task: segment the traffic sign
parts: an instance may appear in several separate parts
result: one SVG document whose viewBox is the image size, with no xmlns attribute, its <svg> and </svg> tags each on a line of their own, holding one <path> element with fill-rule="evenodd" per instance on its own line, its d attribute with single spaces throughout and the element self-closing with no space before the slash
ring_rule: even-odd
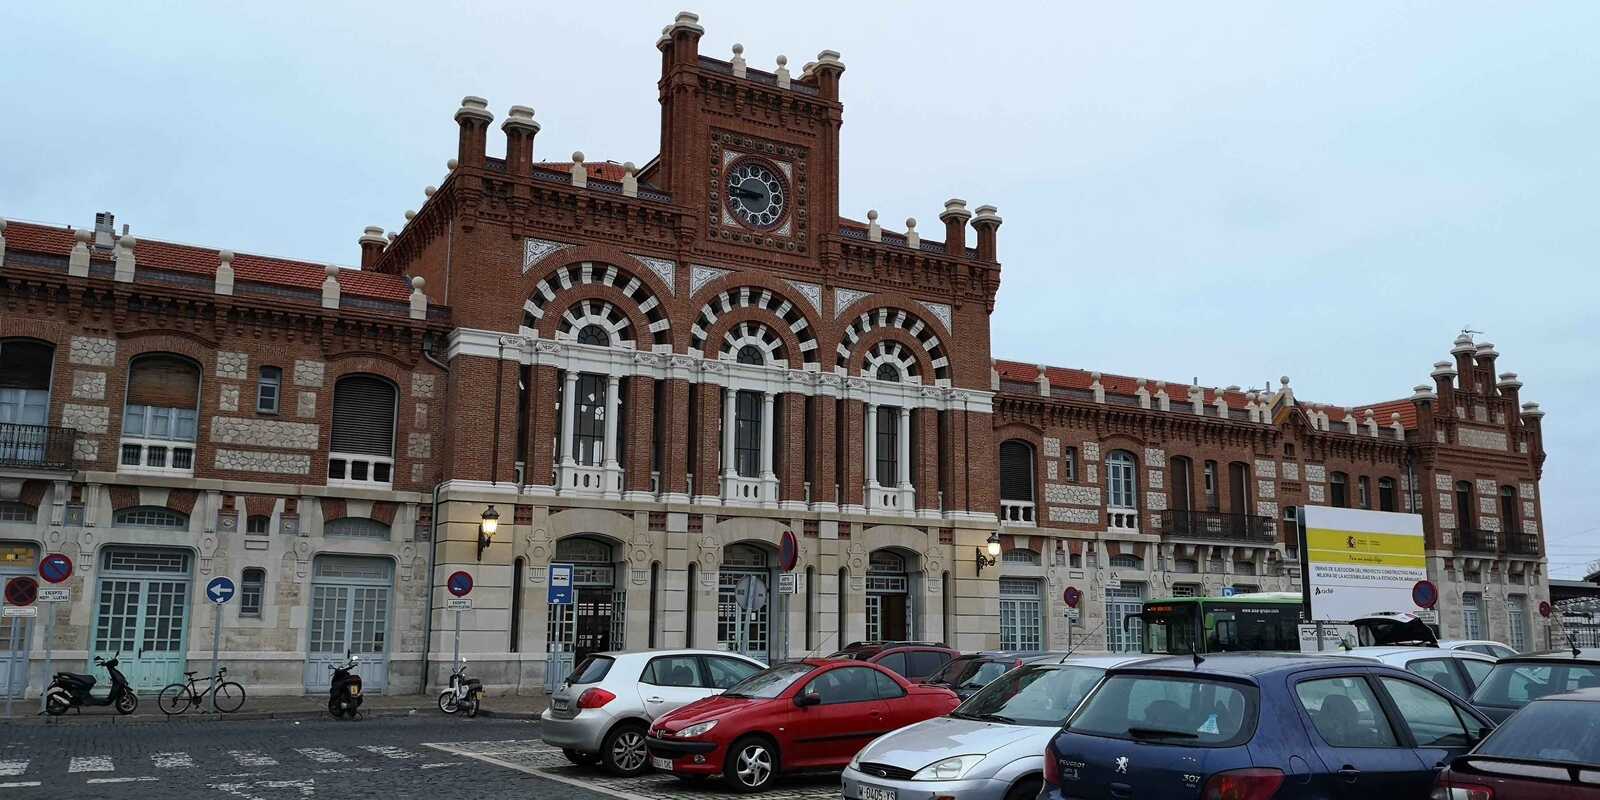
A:
<svg viewBox="0 0 1600 800">
<path fill-rule="evenodd" d="M 73 574 L 73 562 L 68 556 L 58 553 L 50 553 L 41 559 L 38 570 L 40 577 L 50 584 L 57 584 L 66 581 Z"/>
<path fill-rule="evenodd" d="M 798 590 L 797 579 L 797 574 L 792 572 L 784 572 L 779 574 L 778 591 L 781 594 L 791 595 L 796 594 Z"/>
<path fill-rule="evenodd" d="M 1068 608 L 1065 613 L 1066 618 L 1069 624 L 1078 624 L 1081 619 L 1081 611 L 1076 608 Z"/>
<path fill-rule="evenodd" d="M 735 594 L 737 605 L 743 611 L 758 611 L 765 607 L 767 602 L 767 588 L 766 583 L 759 575 L 744 575 L 737 581 Z"/>
<path fill-rule="evenodd" d="M 1417 607 L 1424 609 L 1432 609 L 1436 604 L 1439 597 L 1437 586 L 1431 580 L 1420 580 L 1414 585 L 1412 591 L 1412 598 Z"/>
<path fill-rule="evenodd" d="M 66 602 L 70 602 L 70 589 L 66 587 L 47 587 L 38 589 L 38 594 L 37 601 L 41 603 Z"/>
<path fill-rule="evenodd" d="M 1122 584 L 1120 578 L 1116 572 L 1112 570 L 1109 575 L 1104 584 L 1104 588 L 1111 590 L 1117 590 L 1122 588 Z"/>
<path fill-rule="evenodd" d="M 574 566 L 569 563 L 554 563 L 549 565 L 549 573 L 547 603 L 551 605 L 570 605 L 574 604 L 573 589 L 573 582 Z"/>
<path fill-rule="evenodd" d="M 797 564 L 799 547 L 798 541 L 792 530 L 784 530 L 780 540 L 780 569 L 783 573 L 792 571 Z"/>
<path fill-rule="evenodd" d="M 1081 601 L 1082 595 L 1081 591 L 1075 586 L 1068 586 L 1063 593 L 1063 601 L 1070 609 L 1076 609 Z"/>
<path fill-rule="evenodd" d="M 474 584 L 472 576 L 465 571 L 458 570 L 450 575 L 447 580 L 447 590 L 456 597 L 464 597 L 470 593 Z"/>
<path fill-rule="evenodd" d="M 1233 597 L 1236 593 L 1236 589 L 1232 586 L 1225 586 L 1221 588 L 1222 597 Z"/>
<path fill-rule="evenodd" d="M 206 595 L 209 600 L 218 605 L 226 604 L 233 598 L 236 592 L 236 587 L 233 581 L 225 576 L 218 576 L 208 583 L 206 589 Z"/>
<path fill-rule="evenodd" d="M 35 606 L 5 606 L 0 612 L 0 616 L 7 617 L 38 617 L 38 608 Z"/>
<path fill-rule="evenodd" d="M 1547 601 L 1541 601 L 1538 608 L 1539 612 L 1542 617 L 1547 618 L 1551 616 L 1552 610 L 1551 604 Z"/>
<path fill-rule="evenodd" d="M 10 579 L 5 585 L 4 596 L 7 605 L 17 607 L 24 607 L 31 606 L 35 601 L 38 590 L 38 581 L 30 576 L 17 576 Z"/>
<path fill-rule="evenodd" d="M 445 609 L 450 610 L 464 610 L 472 608 L 473 604 L 472 598 L 462 597 L 445 598 Z"/>
</svg>

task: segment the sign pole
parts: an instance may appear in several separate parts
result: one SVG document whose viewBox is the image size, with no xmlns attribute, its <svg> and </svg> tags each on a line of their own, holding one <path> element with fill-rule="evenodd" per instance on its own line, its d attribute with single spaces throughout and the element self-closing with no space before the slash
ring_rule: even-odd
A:
<svg viewBox="0 0 1600 800">
<path fill-rule="evenodd" d="M 44 675 L 44 684 L 47 688 L 53 675 L 53 634 L 55 615 L 54 605 L 50 605 L 50 612 L 46 618 L 44 638 L 45 638 L 46 661 Z M 48 692 L 41 689 L 40 712 L 43 713 L 46 709 L 46 704 Z"/>
<path fill-rule="evenodd" d="M 454 644 L 453 659 L 450 670 L 454 671 L 459 663 L 460 659 L 460 640 L 461 610 L 457 609 L 454 613 Z"/>
<path fill-rule="evenodd" d="M 213 650 L 210 674 L 214 676 L 218 673 L 221 629 L 222 604 L 213 602 L 214 610 L 213 637 Z"/>
<path fill-rule="evenodd" d="M 14 683 L 16 657 L 19 627 L 25 624 L 25 617 L 14 617 L 9 632 L 9 638 L 7 656 L 7 685 L 3 687 L 5 694 L 5 705 L 4 716 L 8 719 L 12 717 L 13 695 L 10 685 Z"/>
</svg>

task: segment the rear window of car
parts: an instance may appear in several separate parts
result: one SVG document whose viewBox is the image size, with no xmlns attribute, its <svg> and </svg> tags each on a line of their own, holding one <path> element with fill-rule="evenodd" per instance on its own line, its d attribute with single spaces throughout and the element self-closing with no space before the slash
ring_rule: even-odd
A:
<svg viewBox="0 0 1600 800">
<path fill-rule="evenodd" d="M 1154 741 L 1202 746 L 1234 746 L 1248 739 L 1256 718 L 1257 691 L 1253 687 L 1203 678 L 1140 674 L 1120 674 L 1107 678 L 1068 723 L 1067 730 L 1077 733 L 1138 741 Z"/>
<path fill-rule="evenodd" d="M 1503 662 L 1496 665 L 1471 699 L 1476 704 L 1503 707 L 1520 707 L 1539 698 L 1584 688 L 1600 687 L 1600 665 L 1523 662 Z"/>
<path fill-rule="evenodd" d="M 928 680 L 957 686 L 981 665 L 980 657 L 971 655 L 955 657 L 942 669 Z"/>
<path fill-rule="evenodd" d="M 880 659 L 876 662 L 881 666 L 903 676 L 907 676 L 911 674 L 908 667 L 908 654 L 905 652 L 893 652 Z"/>
<path fill-rule="evenodd" d="M 614 663 L 614 659 L 608 656 L 591 655 L 587 657 L 576 666 L 567 682 L 574 684 L 587 684 L 599 682 L 605 678 Z"/>
<path fill-rule="evenodd" d="M 1103 669 L 1081 666 L 1052 666 L 1038 665 L 1023 667 L 1000 676 L 956 709 L 950 716 L 1011 724 L 1051 727 L 1059 727 L 1105 673 Z"/>
<path fill-rule="evenodd" d="M 940 651 L 924 650 L 910 652 L 908 656 L 908 672 L 901 673 L 915 679 L 922 679 L 937 673 L 950 659 L 950 654 Z"/>
<path fill-rule="evenodd" d="M 1600 704 L 1580 701 L 1549 700 L 1530 704 L 1512 716 L 1484 740 L 1475 751 L 1476 755 L 1544 761 L 1554 761 L 1589 765 L 1600 764 Z"/>
</svg>

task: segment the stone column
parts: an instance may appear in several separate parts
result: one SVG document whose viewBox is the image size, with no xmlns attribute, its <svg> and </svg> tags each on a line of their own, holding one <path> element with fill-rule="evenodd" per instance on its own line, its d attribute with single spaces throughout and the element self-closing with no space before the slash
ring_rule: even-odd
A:
<svg viewBox="0 0 1600 800">
<path fill-rule="evenodd" d="M 897 461 L 897 488 L 908 491 L 911 487 L 911 464 L 910 454 L 911 432 L 911 411 L 907 408 L 902 408 L 897 411 L 897 442 L 898 446 Z"/>
<path fill-rule="evenodd" d="M 762 400 L 760 469 L 760 477 L 763 485 L 761 499 L 763 503 L 777 503 L 777 477 L 774 471 L 774 452 L 778 444 L 774 439 L 775 394 L 763 391 Z"/>
<path fill-rule="evenodd" d="M 865 455 L 864 462 L 866 474 L 866 484 L 869 489 L 877 489 L 878 485 L 876 470 L 877 444 L 876 440 L 877 432 L 877 405 L 869 402 L 865 404 Z M 869 497 L 868 506 L 874 505 Z"/>
<path fill-rule="evenodd" d="M 565 374 L 562 408 L 562 428 L 561 465 L 569 468 L 575 465 L 574 451 L 575 447 L 575 416 L 577 371 L 568 370 Z"/>
<path fill-rule="evenodd" d="M 736 419 L 737 391 L 730 387 L 724 390 L 723 418 L 722 431 L 722 474 L 724 478 L 730 478 L 737 475 L 735 459 Z M 730 496 L 731 492 L 725 488 L 724 497 Z"/>
<path fill-rule="evenodd" d="M 617 458 L 618 448 L 618 431 L 621 406 L 620 377 L 615 374 L 608 376 L 607 385 L 604 456 L 603 467 L 604 472 L 603 489 L 607 497 L 620 499 L 622 490 L 621 479 L 621 468 Z"/>
</svg>

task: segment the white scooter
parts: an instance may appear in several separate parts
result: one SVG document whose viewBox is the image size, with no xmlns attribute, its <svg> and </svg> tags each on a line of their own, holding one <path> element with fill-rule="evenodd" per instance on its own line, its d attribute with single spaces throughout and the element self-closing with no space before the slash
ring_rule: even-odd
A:
<svg viewBox="0 0 1600 800">
<path fill-rule="evenodd" d="M 444 713 L 453 715 L 459 710 L 464 710 L 467 717 L 475 717 L 478 713 L 483 692 L 482 684 L 479 679 L 467 677 L 465 673 L 466 657 L 461 657 L 459 666 L 451 674 L 448 687 L 440 692 L 438 698 L 438 706 Z"/>
</svg>

